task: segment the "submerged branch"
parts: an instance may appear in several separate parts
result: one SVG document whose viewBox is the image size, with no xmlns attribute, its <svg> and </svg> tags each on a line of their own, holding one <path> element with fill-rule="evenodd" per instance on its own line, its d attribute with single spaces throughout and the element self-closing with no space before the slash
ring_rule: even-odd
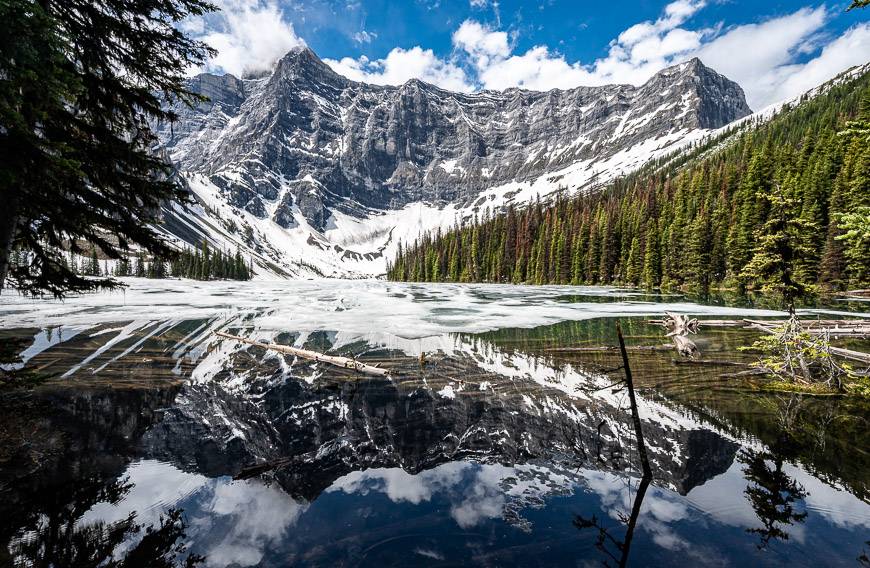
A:
<svg viewBox="0 0 870 568">
<path fill-rule="evenodd" d="M 245 338 L 228 334 L 223 332 L 216 332 L 217 336 L 276 351 L 297 356 L 302 358 L 316 361 L 320 361 L 343 368 L 352 370 L 363 373 L 380 376 L 388 376 L 390 372 L 386 369 L 362 363 L 347 357 L 326 355 L 315 351 L 307 350 L 284 345 L 259 342 Z"/>
</svg>

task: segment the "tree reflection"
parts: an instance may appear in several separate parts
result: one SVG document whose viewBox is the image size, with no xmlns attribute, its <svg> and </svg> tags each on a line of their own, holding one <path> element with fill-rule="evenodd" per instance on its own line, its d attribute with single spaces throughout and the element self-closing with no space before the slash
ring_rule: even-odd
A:
<svg viewBox="0 0 870 568">
<path fill-rule="evenodd" d="M 760 542 L 756 545 L 760 549 L 766 548 L 772 540 L 789 540 L 789 535 L 785 528 L 790 525 L 803 522 L 807 515 L 806 511 L 798 511 L 795 507 L 796 503 L 804 499 L 807 494 L 803 487 L 783 470 L 784 460 L 782 452 L 775 449 L 759 451 L 744 448 L 738 456 L 738 460 L 746 466 L 743 471 L 749 484 L 744 491 L 761 523 L 761 527 L 747 529 L 746 531 L 760 536 Z"/>
<path fill-rule="evenodd" d="M 32 386 L 48 379 L 54 375 L 44 372 L 38 372 L 25 366 L 21 356 L 24 351 L 34 343 L 35 337 L 24 337 L 2 333 L 0 337 L 0 389 L 8 389 L 27 386 Z M 47 335 L 50 341 L 50 331 L 46 331 Z"/>
<path fill-rule="evenodd" d="M 97 476 L 75 483 L 64 496 L 62 503 L 49 501 L 32 526 L 21 528 L 18 537 L 12 540 L 8 550 L 15 566 L 26 566 L 36 568 L 59 566 L 125 568 L 145 566 L 159 568 L 182 566 L 188 567 L 198 565 L 204 558 L 194 554 L 184 555 L 186 546 L 184 540 L 186 527 L 180 509 L 171 509 L 161 516 L 157 524 L 145 526 L 135 523 L 135 511 L 122 520 L 109 523 L 97 522 L 83 525 L 80 521 L 83 515 L 97 503 L 118 503 L 132 486 L 125 480 L 114 480 L 105 484 Z M 114 558 L 115 552 L 122 543 L 134 541 L 141 534 L 141 538 L 119 559 Z"/>
<path fill-rule="evenodd" d="M 626 517 L 623 513 L 618 513 L 620 521 L 627 526 L 624 540 L 619 540 L 611 534 L 612 528 L 605 528 L 599 519 L 594 515 L 588 519 L 580 515 L 576 515 L 573 523 L 580 530 L 590 528 L 598 532 L 595 544 L 596 548 L 607 556 L 603 561 L 604 566 L 611 566 L 611 561 L 621 568 L 627 566 L 633 536 L 645 494 L 652 479 L 651 475 L 645 475 L 640 479 L 630 515 Z M 615 548 L 615 552 L 611 551 L 610 547 Z"/>
</svg>

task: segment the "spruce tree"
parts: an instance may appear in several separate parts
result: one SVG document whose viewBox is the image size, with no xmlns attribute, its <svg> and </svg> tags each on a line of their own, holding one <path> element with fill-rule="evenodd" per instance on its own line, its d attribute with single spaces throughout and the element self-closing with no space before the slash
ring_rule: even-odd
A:
<svg viewBox="0 0 870 568">
<path fill-rule="evenodd" d="M 752 258 L 741 273 L 741 277 L 751 285 L 763 292 L 781 297 L 786 307 L 793 313 L 795 301 L 810 294 L 812 287 L 796 269 L 796 261 L 811 250 L 808 241 L 808 236 L 813 228 L 806 220 L 801 218 L 798 213 L 799 205 L 778 183 L 770 190 L 759 196 L 769 207 L 769 215 L 764 224 L 755 231 L 756 244 Z"/>
<path fill-rule="evenodd" d="M 870 206 L 861 206 L 856 211 L 840 215 L 837 221 L 842 233 L 834 239 L 846 243 L 845 254 L 850 272 L 853 276 L 854 282 L 859 283 L 867 281 L 870 277 Z"/>
<path fill-rule="evenodd" d="M 651 289 L 659 285 L 661 276 L 661 265 L 657 229 L 654 222 L 649 225 L 646 236 L 645 250 L 643 272 L 643 283 L 646 288 Z"/>
<path fill-rule="evenodd" d="M 152 151 L 156 138 L 148 125 L 176 118 L 163 104 L 163 100 L 193 102 L 202 99 L 185 89 L 186 72 L 191 66 L 201 64 L 212 51 L 203 43 L 186 37 L 178 23 L 191 16 L 198 16 L 214 9 L 206 0 L 0 0 L 0 20 L 5 24 L 0 43 L 0 175 L 3 180 L 0 214 L 0 288 L 8 283 L 25 293 L 62 295 L 71 292 L 119 285 L 111 278 L 83 279 L 62 262 L 62 243 L 69 243 L 73 253 L 82 254 L 78 241 L 94 242 L 108 258 L 120 258 L 134 242 L 154 254 L 169 255 L 172 251 L 153 228 L 162 201 L 187 197 L 164 158 Z M 9 253 L 15 246 L 29 251 L 31 262 L 10 268 Z"/>
<path fill-rule="evenodd" d="M 90 265 L 88 275 L 97 277 L 101 276 L 100 268 L 95 246 L 92 245 L 90 253 Z"/>
</svg>

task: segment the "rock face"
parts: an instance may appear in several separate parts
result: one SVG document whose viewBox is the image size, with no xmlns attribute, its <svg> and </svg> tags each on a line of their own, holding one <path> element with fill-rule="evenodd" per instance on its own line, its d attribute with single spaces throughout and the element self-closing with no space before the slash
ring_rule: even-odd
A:
<svg viewBox="0 0 870 568">
<path fill-rule="evenodd" d="M 617 160 L 621 172 L 641 165 L 645 160 L 677 148 L 686 135 L 720 127 L 750 113 L 741 88 L 695 59 L 661 71 L 642 86 L 616 85 L 536 92 L 516 89 L 465 94 L 453 93 L 414 79 L 398 87 L 361 84 L 338 75 L 306 47 L 288 52 L 269 75 L 243 79 L 205 74 L 191 80 L 191 89 L 212 99 L 192 109 L 177 104 L 178 122 L 157 127 L 164 147 L 180 170 L 214 187 L 221 200 L 238 210 L 288 229 L 302 222 L 321 235 L 332 226 L 333 211 L 365 220 L 374 211 L 395 210 L 420 201 L 435 207 L 473 208 L 484 190 L 516 182 L 532 182 L 546 177 L 547 186 L 575 189 L 608 179 L 608 175 L 565 176 L 569 166 Z M 490 196 L 494 209 L 505 204 L 512 195 Z M 636 148 L 632 162 L 620 161 L 620 153 Z"/>
</svg>

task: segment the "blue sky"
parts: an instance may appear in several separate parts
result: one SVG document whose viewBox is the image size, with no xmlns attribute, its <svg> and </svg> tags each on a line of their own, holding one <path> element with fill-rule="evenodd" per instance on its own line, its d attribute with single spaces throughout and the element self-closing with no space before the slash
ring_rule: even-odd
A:
<svg viewBox="0 0 870 568">
<path fill-rule="evenodd" d="M 515 86 L 540 90 L 617 82 L 641 84 L 659 69 L 695 56 L 745 87 L 750 105 L 756 109 L 803 92 L 850 66 L 870 61 L 870 10 L 845 12 L 848 2 L 817 3 L 795 0 L 764 2 L 740 0 L 607 1 L 539 0 L 533 3 L 510 0 L 341 0 L 217 0 L 222 12 L 184 25 L 221 51 L 206 70 L 238 74 L 268 69 L 288 48 L 305 43 L 336 70 L 353 79 L 385 84 L 400 84 L 413 76 L 453 90 L 501 89 Z"/>
</svg>

